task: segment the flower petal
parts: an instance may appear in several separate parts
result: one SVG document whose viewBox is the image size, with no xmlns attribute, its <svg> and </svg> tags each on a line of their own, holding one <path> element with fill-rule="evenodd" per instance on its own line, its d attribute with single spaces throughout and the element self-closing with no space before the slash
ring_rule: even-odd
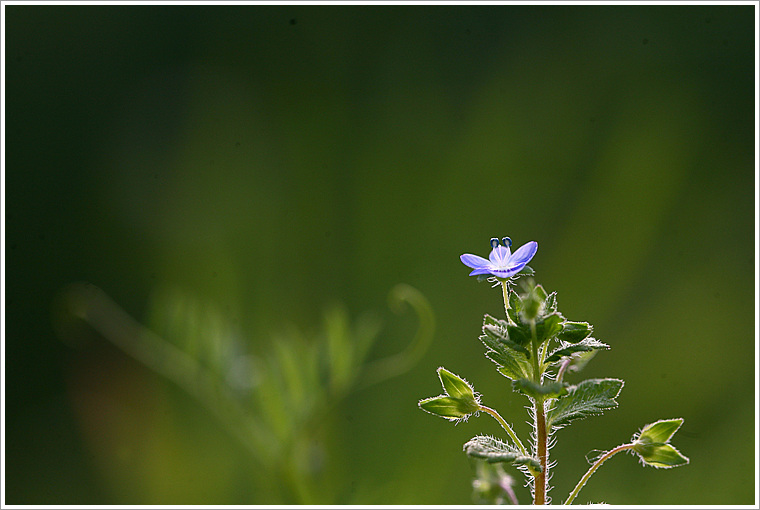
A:
<svg viewBox="0 0 760 510">
<path fill-rule="evenodd" d="M 537 242 L 531 241 L 520 247 L 510 258 L 508 266 L 510 269 L 519 267 L 518 271 L 524 267 L 534 256 L 538 248 Z"/>
<path fill-rule="evenodd" d="M 510 258 L 510 249 L 502 245 L 498 245 L 490 252 L 489 258 L 492 264 L 497 267 L 505 267 Z"/>
<path fill-rule="evenodd" d="M 490 264 L 489 267 L 479 268 L 474 269 L 470 274 L 469 272 L 469 276 L 473 276 L 487 274 L 491 274 Z"/>
<path fill-rule="evenodd" d="M 490 266 L 491 264 L 488 260 L 482 257 L 476 255 L 470 254 L 464 254 L 460 256 L 461 261 L 466 265 L 471 268 L 478 269 L 484 268 Z"/>
</svg>

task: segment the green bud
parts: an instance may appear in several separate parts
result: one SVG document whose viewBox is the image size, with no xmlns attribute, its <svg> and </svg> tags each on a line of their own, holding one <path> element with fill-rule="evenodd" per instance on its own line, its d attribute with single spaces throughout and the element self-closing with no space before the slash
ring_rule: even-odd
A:
<svg viewBox="0 0 760 510">
<path fill-rule="evenodd" d="M 632 449 L 637 453 L 644 464 L 659 468 L 671 468 L 689 464 L 689 459 L 681 454 L 676 448 L 669 444 L 658 443 L 654 444 L 647 444 L 637 443 Z"/>
<path fill-rule="evenodd" d="M 445 396 L 439 396 L 421 400 L 418 404 L 420 408 L 427 412 L 453 421 L 465 419 L 479 409 L 475 401 Z"/>
<path fill-rule="evenodd" d="M 635 442 L 644 443 L 667 443 L 684 422 L 682 418 L 677 419 L 662 420 L 646 425 L 639 434 Z"/>
<path fill-rule="evenodd" d="M 643 463 L 658 468 L 670 468 L 688 464 L 690 460 L 681 454 L 676 448 L 669 444 L 671 438 L 683 423 L 683 419 L 662 420 L 646 425 L 633 441 L 633 450 L 640 458 Z"/>
<path fill-rule="evenodd" d="M 535 319 L 538 315 L 541 306 L 543 302 L 538 297 L 535 293 L 531 292 L 530 294 L 523 296 L 523 305 L 524 307 L 522 313 L 524 318 L 530 321 Z"/>
<path fill-rule="evenodd" d="M 456 398 L 475 401 L 474 389 L 468 382 L 442 367 L 438 367 L 437 371 L 442 385 L 447 395 Z"/>
<path fill-rule="evenodd" d="M 527 281 L 523 287 L 527 292 L 521 296 L 523 305 L 522 314 L 523 318 L 529 321 L 535 319 L 539 314 L 548 296 L 547 294 L 541 285 L 537 285 L 531 280 Z"/>
<path fill-rule="evenodd" d="M 432 414 L 454 421 L 465 419 L 480 409 L 479 399 L 471 385 L 466 381 L 457 375 L 440 366 L 437 371 L 443 388 L 445 393 L 441 395 L 421 400 L 418 404 L 421 409 Z"/>
</svg>

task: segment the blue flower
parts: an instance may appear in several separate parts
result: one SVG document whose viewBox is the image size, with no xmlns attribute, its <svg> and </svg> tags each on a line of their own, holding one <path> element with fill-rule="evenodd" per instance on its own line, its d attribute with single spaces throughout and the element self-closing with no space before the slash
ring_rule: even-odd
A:
<svg viewBox="0 0 760 510">
<path fill-rule="evenodd" d="M 511 239 L 507 237 L 502 240 L 503 244 L 499 244 L 499 240 L 495 238 L 491 240 L 492 249 L 488 260 L 482 257 L 471 254 L 463 254 L 460 258 L 465 265 L 473 269 L 469 276 L 490 274 L 499 278 L 509 278 L 521 271 L 534 256 L 537 250 L 538 245 L 536 241 L 531 241 L 522 246 L 513 253 L 510 252 Z"/>
</svg>

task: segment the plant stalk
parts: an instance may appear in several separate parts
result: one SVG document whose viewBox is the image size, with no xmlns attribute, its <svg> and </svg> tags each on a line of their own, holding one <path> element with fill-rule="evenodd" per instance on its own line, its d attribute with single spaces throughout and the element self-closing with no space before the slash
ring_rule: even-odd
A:
<svg viewBox="0 0 760 510">
<path fill-rule="evenodd" d="M 546 417 L 543 397 L 539 397 L 534 400 L 535 425 L 536 437 L 536 453 L 542 469 L 541 472 L 536 474 L 534 481 L 534 505 L 542 505 L 546 504 L 546 493 L 548 461 L 548 439 L 546 423 Z M 542 383 L 543 375 L 541 372 L 541 363 L 538 358 L 538 352 L 539 348 L 535 325 L 535 321 L 531 319 L 531 339 L 534 380 L 538 385 Z"/>
<path fill-rule="evenodd" d="M 592 474 L 608 459 L 617 453 L 634 447 L 634 444 L 623 444 L 609 451 L 603 455 L 595 462 L 581 479 L 571 493 L 568 498 L 564 503 L 566 505 L 570 505 L 573 501 L 581 489 L 586 483 Z"/>
<path fill-rule="evenodd" d="M 508 286 L 506 281 L 501 281 L 502 290 L 505 309 L 505 313 L 507 321 L 510 323 L 512 322 L 509 316 L 509 312 L 508 311 L 510 307 L 509 305 L 508 290 Z"/>
<path fill-rule="evenodd" d="M 537 434 L 537 455 L 542 471 L 536 475 L 534 482 L 534 505 L 542 505 L 546 504 L 546 490 L 547 480 L 548 458 L 546 418 L 543 399 L 535 401 L 535 423 Z"/>
</svg>

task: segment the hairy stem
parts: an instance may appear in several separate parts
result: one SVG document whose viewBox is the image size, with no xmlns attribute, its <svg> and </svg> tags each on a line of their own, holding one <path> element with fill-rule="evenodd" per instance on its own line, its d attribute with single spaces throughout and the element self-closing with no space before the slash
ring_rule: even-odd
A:
<svg viewBox="0 0 760 510">
<path fill-rule="evenodd" d="M 566 505 L 570 505 L 573 501 L 581 489 L 586 483 L 592 474 L 608 459 L 617 453 L 634 447 L 634 444 L 623 444 L 607 452 L 598 459 L 581 479 L 571 493 L 568 498 L 564 503 Z"/>
<path fill-rule="evenodd" d="M 523 455 L 528 456 L 528 453 L 524 446 L 512 429 L 508 423 L 501 417 L 497 411 L 488 407 L 479 404 L 479 410 L 487 413 L 494 417 L 499 423 L 502 427 L 509 435 L 518 447 Z"/>
<path fill-rule="evenodd" d="M 539 505 L 546 504 L 546 489 L 548 462 L 548 450 L 547 446 L 548 440 L 546 421 L 546 417 L 543 397 L 539 397 L 534 400 L 535 427 L 536 437 L 536 455 L 542 468 L 541 472 L 536 474 L 534 482 L 534 504 Z M 536 332 L 535 321 L 531 319 L 531 340 L 533 371 L 534 381 L 538 384 L 542 384 L 543 374 L 541 371 L 541 364 L 538 354 L 539 348 Z"/>
</svg>

